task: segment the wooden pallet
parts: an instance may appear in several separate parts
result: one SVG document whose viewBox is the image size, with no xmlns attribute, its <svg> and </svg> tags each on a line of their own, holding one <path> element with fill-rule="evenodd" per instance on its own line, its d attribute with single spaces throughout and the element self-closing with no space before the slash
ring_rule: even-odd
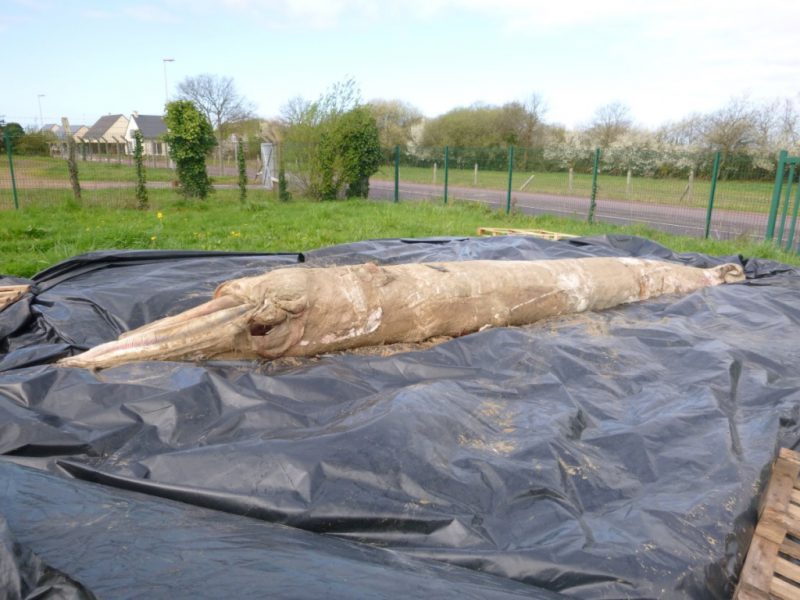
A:
<svg viewBox="0 0 800 600">
<path fill-rule="evenodd" d="M 31 285 L 13 285 L 9 286 L 0 286 L 0 311 L 17 300 L 30 289 Z"/>
<path fill-rule="evenodd" d="M 800 480 L 800 454 L 789 449 L 781 449 L 772 469 L 772 474 L 762 504 L 758 522 L 751 542 L 733 600 L 760 600 L 771 598 L 786 600 L 800 600 Z"/>
<path fill-rule="evenodd" d="M 523 235 L 536 237 L 555 241 L 563 239 L 570 239 L 578 236 L 568 234 L 537 229 L 531 230 L 524 229 L 504 228 L 480 227 L 476 230 L 478 235 L 489 235 L 493 236 L 504 235 Z"/>
</svg>

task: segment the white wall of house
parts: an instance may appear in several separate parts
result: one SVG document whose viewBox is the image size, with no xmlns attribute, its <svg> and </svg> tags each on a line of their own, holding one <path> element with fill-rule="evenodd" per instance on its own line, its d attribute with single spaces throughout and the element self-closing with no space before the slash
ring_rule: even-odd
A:
<svg viewBox="0 0 800 600">
<path fill-rule="evenodd" d="M 123 115 L 119 115 L 110 126 L 109 126 L 101 133 L 95 130 L 92 137 L 81 137 L 81 142 L 90 153 L 111 154 L 115 155 L 124 151 L 125 143 L 124 138 L 128 123 L 128 118 Z M 88 134 L 98 123 L 88 128 L 84 135 Z"/>
<path fill-rule="evenodd" d="M 116 138 L 122 143 L 129 121 L 124 115 L 120 116 L 106 132 L 103 136 L 106 140 L 112 141 Z"/>
<path fill-rule="evenodd" d="M 149 156 L 167 156 L 167 146 L 163 141 L 150 139 L 143 139 L 143 154 Z M 124 135 L 126 142 L 126 153 L 132 154 L 134 146 L 134 131 L 139 130 L 139 126 L 136 122 L 137 113 L 133 113 L 128 121 L 127 127 Z"/>
<path fill-rule="evenodd" d="M 81 127 L 77 129 L 73 135 L 73 139 L 77 142 L 80 142 L 85 135 L 89 128 L 85 125 L 82 125 Z"/>
</svg>

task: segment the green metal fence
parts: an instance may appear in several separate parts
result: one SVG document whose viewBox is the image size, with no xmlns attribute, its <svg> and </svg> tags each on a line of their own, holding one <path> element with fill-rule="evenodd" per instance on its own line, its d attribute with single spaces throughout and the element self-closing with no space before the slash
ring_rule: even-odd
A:
<svg viewBox="0 0 800 600">
<path fill-rule="evenodd" d="M 621 149 L 577 148 L 563 146 L 538 148 L 417 148 L 410 152 L 399 148 L 385 149 L 386 163 L 371 181 L 371 197 L 399 200 L 426 199 L 447 202 L 457 199 L 482 201 L 500 210 L 551 214 L 584 220 L 622 224 L 640 224 L 678 234 L 723 239 L 742 237 L 757 240 L 764 240 L 769 220 L 777 160 L 759 160 L 747 155 L 724 155 L 717 153 L 668 152 L 643 149 Z M 798 215 L 789 210 L 786 223 L 787 235 Z"/>
<path fill-rule="evenodd" d="M 795 247 L 795 236 L 800 204 L 800 181 L 797 182 L 797 187 L 793 197 L 792 194 L 796 179 L 800 178 L 800 157 L 789 157 L 786 151 L 782 151 L 779 156 L 772 196 L 766 235 L 766 239 L 789 250 L 800 251 L 800 243 Z"/>
<path fill-rule="evenodd" d="M 800 159 L 782 153 L 771 160 L 744 155 L 680 152 L 635 148 L 584 148 L 568 146 L 484 148 L 450 147 L 384 148 L 384 166 L 370 179 L 370 197 L 398 202 L 417 199 L 440 201 L 469 200 L 485 203 L 499 210 L 562 216 L 587 221 L 642 225 L 679 234 L 724 239 L 740 237 L 756 240 L 767 239 L 788 248 L 797 248 L 800 189 L 796 182 L 800 172 Z M 52 156 L 20 156 L 4 151 L 0 168 L 0 211 L 71 201 L 72 195 L 67 162 L 59 151 Z M 108 156 L 87 151 L 85 156 L 78 145 L 76 153 L 84 205 L 135 206 L 135 169 L 132 158 L 124 152 Z M 308 180 L 310 154 L 299 147 L 281 149 L 282 161 L 290 186 L 300 197 Z M 148 188 L 169 193 L 176 175 L 167 163 L 148 157 Z M 217 185 L 236 185 L 235 165 L 216 154 L 209 161 L 209 170 Z M 259 167 L 254 159 L 247 169 L 254 176 Z"/>
</svg>

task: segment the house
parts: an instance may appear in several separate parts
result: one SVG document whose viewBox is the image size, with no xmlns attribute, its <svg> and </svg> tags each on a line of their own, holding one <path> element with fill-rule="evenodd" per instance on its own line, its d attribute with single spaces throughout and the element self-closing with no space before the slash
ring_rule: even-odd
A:
<svg viewBox="0 0 800 600">
<path fill-rule="evenodd" d="M 50 133 L 60 140 L 65 140 L 64 131 L 62 126 L 58 124 L 46 124 L 39 130 L 43 133 Z M 70 125 L 70 129 L 74 139 L 76 137 L 82 137 L 89 128 L 84 125 Z"/>
<path fill-rule="evenodd" d="M 86 149 L 92 154 L 119 154 L 124 151 L 126 141 L 125 138 L 129 119 L 121 114 L 103 116 L 88 129 L 79 141 L 86 144 Z"/>
<path fill-rule="evenodd" d="M 41 133 L 50 133 L 58 137 L 64 137 L 61 135 L 63 131 L 61 126 L 57 124 L 52 123 L 48 123 L 43 125 L 40 130 Z"/>
<path fill-rule="evenodd" d="M 132 153 L 134 146 L 134 139 L 133 135 L 136 130 L 141 132 L 143 139 L 143 154 L 150 156 L 166 156 L 167 152 L 167 147 L 163 140 L 163 136 L 167 131 L 167 127 L 160 115 L 141 115 L 137 112 L 133 112 L 127 126 L 125 134 L 126 146 L 126 152 Z"/>
<path fill-rule="evenodd" d="M 89 128 L 85 125 L 78 125 L 72 126 L 71 124 L 70 128 L 72 131 L 74 141 L 79 142 L 87 133 Z"/>
</svg>

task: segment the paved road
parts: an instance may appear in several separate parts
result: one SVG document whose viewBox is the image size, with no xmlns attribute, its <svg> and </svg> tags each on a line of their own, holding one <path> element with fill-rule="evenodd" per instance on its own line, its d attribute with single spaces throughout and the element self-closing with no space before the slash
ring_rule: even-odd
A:
<svg viewBox="0 0 800 600">
<path fill-rule="evenodd" d="M 596 220 L 620 225 L 643 224 L 659 230 L 680 235 L 704 236 L 706 209 L 682 206 L 620 201 L 598 198 L 595 215 Z M 589 210 L 589 198 L 553 195 L 514 191 L 512 195 L 512 203 L 516 209 L 528 214 L 549 214 L 585 220 Z M 718 239 L 727 239 L 745 236 L 757 240 L 763 239 L 768 215 L 761 213 L 715 210 L 712 218 L 711 237 Z M 505 208 L 507 193 L 503 190 L 457 187 L 449 186 L 448 197 L 483 202 L 497 208 Z M 443 186 L 400 182 L 400 200 L 442 198 Z M 394 182 L 373 180 L 370 183 L 370 199 L 394 199 Z"/>
</svg>

